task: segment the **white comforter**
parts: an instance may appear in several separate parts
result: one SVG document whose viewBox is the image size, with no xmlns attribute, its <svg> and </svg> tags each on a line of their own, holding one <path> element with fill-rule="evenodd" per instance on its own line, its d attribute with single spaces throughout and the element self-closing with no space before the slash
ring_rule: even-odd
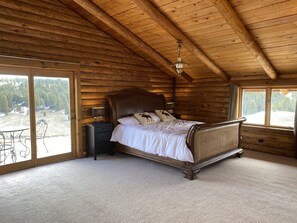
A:
<svg viewBox="0 0 297 223">
<path fill-rule="evenodd" d="M 194 162 L 193 157 L 191 152 L 188 148 L 185 141 L 186 136 L 189 129 L 193 124 L 201 124 L 202 122 L 189 121 L 181 120 L 175 120 L 168 122 L 161 122 L 156 124 L 146 125 L 125 125 L 121 124 L 117 125 L 112 134 L 111 141 L 118 142 L 124 145 L 149 153 L 182 161 Z"/>
</svg>

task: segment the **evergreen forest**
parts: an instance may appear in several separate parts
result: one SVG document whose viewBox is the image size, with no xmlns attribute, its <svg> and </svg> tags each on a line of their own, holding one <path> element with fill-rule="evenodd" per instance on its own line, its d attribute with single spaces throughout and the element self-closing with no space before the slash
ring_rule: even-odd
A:
<svg viewBox="0 0 297 223">
<path fill-rule="evenodd" d="M 67 114 L 69 114 L 69 84 L 67 79 L 55 78 L 43 78 L 36 77 L 34 80 L 34 86 L 35 108 L 36 111 L 48 110 L 53 111 L 59 111 L 63 110 Z M 22 112 L 25 108 L 29 108 L 29 94 L 28 81 L 27 77 L 19 77 L 11 76 L 13 77 L 4 76 L 2 79 L 0 75 L 0 113 L 7 114 L 11 112 Z"/>
<path fill-rule="evenodd" d="M 271 101 L 271 108 L 273 112 L 284 111 L 291 112 L 295 112 L 296 101 L 297 97 L 297 91 L 291 91 L 283 93 L 282 92 L 278 90 L 274 90 L 273 92 L 272 90 Z M 243 103 L 242 108 L 242 114 L 246 115 L 250 115 L 263 111 L 265 111 L 265 102 L 266 98 L 265 91 L 261 92 L 261 91 L 252 92 L 248 91 L 243 93 L 243 97 L 242 99 Z"/>
</svg>

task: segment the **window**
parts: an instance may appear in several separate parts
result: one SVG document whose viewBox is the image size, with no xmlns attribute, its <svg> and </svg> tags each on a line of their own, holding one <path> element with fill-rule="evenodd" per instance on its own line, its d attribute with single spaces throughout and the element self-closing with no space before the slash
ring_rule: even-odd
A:
<svg viewBox="0 0 297 223">
<path fill-rule="evenodd" d="M 246 123 L 255 124 L 260 124 L 264 125 L 265 123 L 265 104 L 266 94 L 265 90 L 261 89 L 244 89 L 242 93 L 242 116 L 246 117 L 247 120 Z"/>
<path fill-rule="evenodd" d="M 271 109 L 270 120 L 270 124 L 274 126 L 293 127 L 294 127 L 294 123 L 295 107 L 297 95 L 297 89 L 272 89 L 271 96 Z"/>
<path fill-rule="evenodd" d="M 289 87 L 261 87 L 257 88 L 243 87 L 240 90 L 240 104 L 239 115 L 246 117 L 247 121 L 244 123 L 249 124 L 277 127 L 292 128 L 294 124 L 295 109 L 297 96 L 297 88 Z"/>
</svg>

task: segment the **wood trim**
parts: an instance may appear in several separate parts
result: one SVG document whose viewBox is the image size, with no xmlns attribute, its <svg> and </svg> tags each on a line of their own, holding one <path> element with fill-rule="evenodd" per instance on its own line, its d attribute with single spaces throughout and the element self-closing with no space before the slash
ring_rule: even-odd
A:
<svg viewBox="0 0 297 223">
<path fill-rule="evenodd" d="M 203 53 L 201 49 L 196 45 L 181 31 L 163 14 L 149 1 L 147 0 L 133 0 L 135 4 L 151 17 L 156 23 L 162 27 L 177 40 L 181 40 L 184 46 L 197 58 L 211 70 L 222 79 L 227 82 L 230 78 L 226 73 L 210 59 Z"/>
<path fill-rule="evenodd" d="M 181 78 L 191 83 L 192 79 L 189 75 L 183 73 L 182 75 L 178 75 L 174 69 L 170 67 L 171 63 L 143 41 L 137 36 L 110 16 L 101 9 L 96 5 L 87 0 L 71 0 L 82 8 L 94 16 L 98 20 L 106 25 L 114 31 L 124 39 L 124 41 L 128 41 L 130 43 L 139 50 L 140 50 L 159 66 L 158 68 L 167 74 L 171 76 Z"/>
<path fill-rule="evenodd" d="M 61 71 L 57 70 L 55 70 L 49 69 L 51 70 L 46 69 L 36 68 L 32 68 L 31 70 L 33 75 L 36 76 L 40 75 L 42 76 L 46 75 L 48 77 L 58 77 L 65 78 L 63 77 L 67 78 L 72 75 L 73 75 L 73 72 L 69 71 L 59 70 Z"/>
<path fill-rule="evenodd" d="M 258 61 L 268 76 L 272 79 L 277 79 L 277 74 L 274 68 L 269 60 L 264 53 L 251 34 L 246 28 L 245 26 L 239 17 L 228 2 L 227 0 L 210 0 L 215 6 L 218 10 L 242 41 L 245 46 Z"/>
<path fill-rule="evenodd" d="M 238 87 L 238 92 L 239 90 L 238 95 L 239 98 L 238 99 L 238 117 L 242 117 L 242 90 L 244 90 L 240 87 Z"/>
<path fill-rule="evenodd" d="M 49 69 L 60 70 L 69 70 L 71 71 L 79 69 L 79 64 L 77 63 L 71 63 L 59 61 L 52 61 L 35 59 L 18 57 L 14 57 L 2 55 L 0 55 L 0 65 L 5 66 L 12 67 L 16 67 L 35 68 Z"/>
<path fill-rule="evenodd" d="M 76 157 L 71 153 L 67 153 L 65 154 L 61 154 L 54 156 L 46 157 L 37 159 L 36 165 L 38 166 L 43 165 L 50 164 L 52 163 L 64 161 L 73 159 Z"/>
<path fill-rule="evenodd" d="M 71 152 L 72 157 L 77 157 L 78 151 L 80 150 L 79 143 L 82 141 L 77 138 L 78 134 L 78 131 L 81 130 L 81 126 L 80 129 L 77 125 L 78 121 L 77 122 L 77 118 L 80 114 L 77 109 L 78 109 L 76 101 L 77 101 L 76 92 L 76 84 L 75 86 L 76 80 L 76 73 L 74 70 L 69 77 L 69 81 L 70 87 L 69 85 L 70 103 L 70 108 L 71 108 L 70 112 L 71 118 L 70 117 L 71 125 L 71 146 L 72 150 Z"/>
<path fill-rule="evenodd" d="M 75 75 L 74 81 L 75 89 L 75 96 L 74 94 L 75 99 L 76 115 L 75 119 L 76 137 L 76 156 L 79 158 L 83 157 L 84 153 L 83 155 L 82 140 L 83 140 L 82 137 L 82 114 L 81 95 L 81 84 L 80 71 L 76 71 L 74 75 Z"/>
<path fill-rule="evenodd" d="M 271 88 L 269 87 L 267 88 L 266 89 L 265 104 L 265 127 L 269 127 L 270 125 L 271 109 Z"/>
<path fill-rule="evenodd" d="M 12 172 L 26 169 L 34 167 L 34 164 L 32 159 L 27 161 L 14 163 L 5 165 L 0 167 L 0 175 Z"/>
<path fill-rule="evenodd" d="M 35 101 L 34 82 L 34 78 L 33 73 L 31 68 L 28 77 L 29 100 L 30 116 L 30 133 L 31 141 L 30 139 L 31 147 L 31 158 L 33 161 L 34 166 L 36 166 L 37 162 L 37 149 L 36 130 L 36 120 Z"/>
</svg>

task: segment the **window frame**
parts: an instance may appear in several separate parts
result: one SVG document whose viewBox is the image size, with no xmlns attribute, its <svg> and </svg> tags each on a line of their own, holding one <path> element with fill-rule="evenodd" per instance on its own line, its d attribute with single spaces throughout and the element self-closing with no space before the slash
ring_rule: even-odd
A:
<svg viewBox="0 0 297 223">
<path fill-rule="evenodd" d="M 257 85 L 255 86 L 242 86 L 238 87 L 238 105 L 237 109 L 238 113 L 238 117 L 242 117 L 242 103 L 243 91 L 248 89 L 249 90 L 265 90 L 265 120 L 264 125 L 260 124 L 248 123 L 244 123 L 244 125 L 252 126 L 269 128 L 273 128 L 290 130 L 294 129 L 292 127 L 280 126 L 272 125 L 270 124 L 271 116 L 271 103 L 272 91 L 276 89 L 283 89 L 296 90 L 297 92 L 297 86 L 295 85 L 273 85 L 265 86 Z"/>
</svg>

